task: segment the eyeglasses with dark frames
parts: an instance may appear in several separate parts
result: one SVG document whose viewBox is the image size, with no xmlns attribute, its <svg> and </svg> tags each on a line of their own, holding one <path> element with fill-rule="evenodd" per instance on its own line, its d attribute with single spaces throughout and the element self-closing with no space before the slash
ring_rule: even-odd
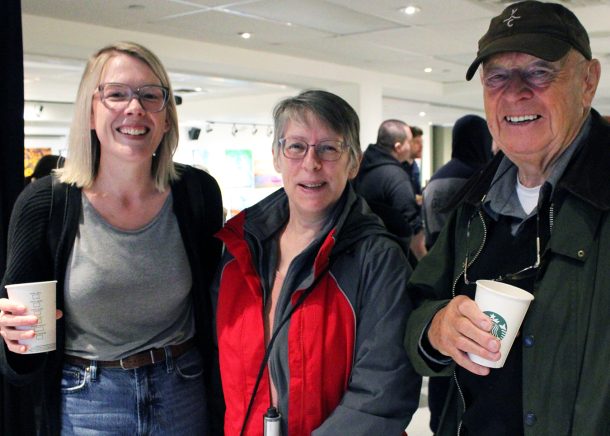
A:
<svg viewBox="0 0 610 436">
<path fill-rule="evenodd" d="M 167 105 L 169 98 L 169 88 L 159 85 L 145 85 L 134 89 L 129 85 L 121 83 L 103 83 L 98 86 L 98 92 L 101 101 L 109 110 L 122 110 L 126 108 L 133 98 L 137 98 L 139 103 L 146 112 L 154 113 L 162 111 Z"/>
<path fill-rule="evenodd" d="M 563 69 L 568 68 L 560 61 L 551 62 L 542 60 L 538 60 L 522 69 L 514 68 L 511 69 L 498 66 L 483 67 L 483 85 L 490 90 L 502 89 L 514 80 L 514 76 L 519 76 L 521 81 L 529 87 L 534 89 L 548 87 L 557 77 Z M 574 68 L 578 67 L 585 59 L 574 63 Z"/>
<path fill-rule="evenodd" d="M 295 160 L 302 159 L 306 156 L 310 147 L 313 147 L 316 155 L 320 160 L 327 161 L 336 161 L 340 159 L 346 147 L 343 141 L 337 140 L 323 140 L 316 144 L 309 144 L 301 139 L 297 138 L 288 137 L 279 139 L 279 144 L 283 154 L 286 158 Z"/>
<path fill-rule="evenodd" d="M 492 280 L 501 282 L 510 281 L 517 281 L 533 277 L 536 274 L 541 262 L 540 249 L 540 214 L 539 211 L 536 215 L 536 259 L 533 265 L 528 266 L 517 271 L 516 272 L 503 274 Z M 467 230 L 466 235 L 467 241 L 466 246 L 469 247 L 468 239 L 470 238 L 470 227 L 473 219 L 478 216 L 482 219 L 481 212 L 482 214 L 480 207 L 469 219 L 467 223 Z M 466 258 L 464 262 L 464 281 L 466 285 L 474 284 L 477 281 L 468 281 L 467 270 L 470 262 L 467 250 Z"/>
<path fill-rule="evenodd" d="M 531 88 L 544 88 L 554 81 L 558 75 L 558 71 L 550 68 L 544 68 L 540 67 L 533 69 L 527 69 L 523 70 L 519 69 L 493 68 L 483 71 L 483 83 L 486 88 L 493 89 L 501 89 L 511 82 L 515 76 L 519 76 L 521 81 Z"/>
</svg>

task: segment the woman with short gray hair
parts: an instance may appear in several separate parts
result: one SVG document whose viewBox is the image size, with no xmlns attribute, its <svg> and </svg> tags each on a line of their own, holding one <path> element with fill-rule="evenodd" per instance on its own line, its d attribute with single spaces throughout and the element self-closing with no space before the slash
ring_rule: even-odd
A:
<svg viewBox="0 0 610 436">
<path fill-rule="evenodd" d="M 231 435 L 261 435 L 264 422 L 283 435 L 368 435 L 373 434 L 398 435 L 403 432 L 418 404 L 420 379 L 413 371 L 402 347 L 403 329 L 412 305 L 405 291 L 410 268 L 402 250 L 361 198 L 351 188 L 350 181 L 357 173 L 361 155 L 358 117 L 352 107 L 339 96 L 321 90 L 311 90 L 281 101 L 274 110 L 275 128 L 273 159 L 275 168 L 282 176 L 284 187 L 231 219 L 218 234 L 227 247 L 214 291 L 217 296 L 216 322 L 223 389 L 226 403 L 225 432 Z"/>
</svg>

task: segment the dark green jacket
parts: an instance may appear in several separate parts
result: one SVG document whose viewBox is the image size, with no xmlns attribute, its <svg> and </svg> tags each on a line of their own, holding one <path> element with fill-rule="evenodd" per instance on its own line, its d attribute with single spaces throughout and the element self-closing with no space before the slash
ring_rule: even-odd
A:
<svg viewBox="0 0 610 436">
<path fill-rule="evenodd" d="M 555 189 L 553 199 L 558 201 L 551 237 L 542 255 L 542 263 L 535 284 L 533 301 L 522 326 L 521 337 L 529 339 L 523 349 L 523 377 L 522 382 L 524 429 L 526 436 L 610 435 L 610 215 L 610 125 L 601 118 L 597 112 L 593 111 L 591 130 L 582 147 L 576 152 Z M 420 374 L 427 376 L 452 374 L 454 364 L 442 368 L 430 364 L 419 352 L 418 345 L 421 334 L 436 312 L 452 298 L 452 288 L 463 272 L 463 263 L 468 249 L 472 260 L 484 239 L 484 230 L 480 219 L 474 219 L 471 224 L 470 247 L 466 247 L 466 225 L 489 186 L 500 159 L 496 159 L 490 166 L 468 184 L 461 203 L 447 224 L 429 255 L 422 260 L 412 275 L 409 287 L 412 296 L 420 299 L 419 307 L 412 313 L 407 326 L 405 345 L 413 365 Z M 447 401 L 438 435 L 456 435 L 464 405 L 454 382 Z"/>
</svg>

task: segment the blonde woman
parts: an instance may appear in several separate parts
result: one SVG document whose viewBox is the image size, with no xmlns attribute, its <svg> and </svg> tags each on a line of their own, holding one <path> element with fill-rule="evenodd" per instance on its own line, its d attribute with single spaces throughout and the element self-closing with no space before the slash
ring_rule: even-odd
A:
<svg viewBox="0 0 610 436">
<path fill-rule="evenodd" d="M 15 384 L 41 384 L 42 413 L 36 426 L 42 434 L 221 434 L 221 428 L 214 426 L 221 418 L 221 395 L 215 392 L 217 367 L 212 337 L 210 299 L 208 287 L 220 255 L 220 244 L 211 237 L 222 225 L 222 205 L 218 185 L 212 177 L 202 171 L 171 162 L 178 142 L 177 112 L 168 76 L 155 54 L 135 43 L 118 43 L 99 50 L 90 58 L 79 87 L 65 168 L 28 186 L 16 203 L 9 230 L 9 260 L 3 284 L 58 279 L 57 303 L 64 315 L 58 319 L 57 352 L 26 355 L 27 347 L 17 340 L 34 337 L 34 330 L 16 330 L 16 326 L 33 326 L 37 321 L 34 316 L 24 315 L 23 308 L 4 298 L 0 299 L 0 333 L 5 342 L 0 351 L 0 363 L 4 376 Z"/>
</svg>

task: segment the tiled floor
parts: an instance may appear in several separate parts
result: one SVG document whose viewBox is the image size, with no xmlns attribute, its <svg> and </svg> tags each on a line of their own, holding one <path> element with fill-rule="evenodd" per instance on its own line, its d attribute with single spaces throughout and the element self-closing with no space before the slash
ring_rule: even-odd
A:
<svg viewBox="0 0 610 436">
<path fill-rule="evenodd" d="M 422 385 L 422 389 L 419 407 L 406 430 L 409 436 L 432 436 L 433 434 L 429 427 L 430 412 L 427 406 L 427 391 L 428 379 L 424 378 Z"/>
</svg>

